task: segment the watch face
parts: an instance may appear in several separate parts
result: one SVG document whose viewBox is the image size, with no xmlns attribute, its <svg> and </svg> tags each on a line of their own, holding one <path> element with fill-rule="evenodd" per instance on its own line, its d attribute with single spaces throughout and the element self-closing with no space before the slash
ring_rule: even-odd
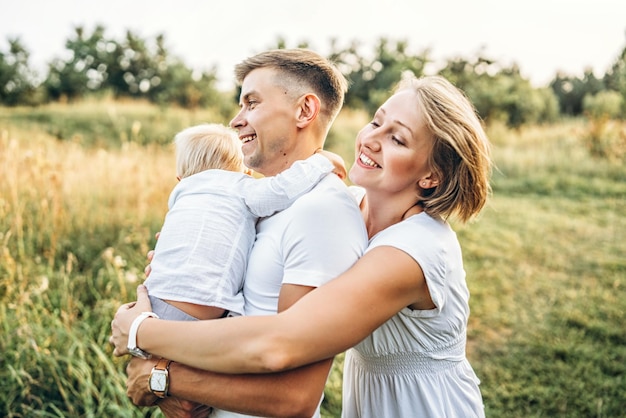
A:
<svg viewBox="0 0 626 418">
<path fill-rule="evenodd" d="M 153 391 L 157 391 L 161 392 L 166 390 L 167 381 L 167 377 L 164 371 L 154 371 L 150 377 L 150 389 Z"/>
</svg>

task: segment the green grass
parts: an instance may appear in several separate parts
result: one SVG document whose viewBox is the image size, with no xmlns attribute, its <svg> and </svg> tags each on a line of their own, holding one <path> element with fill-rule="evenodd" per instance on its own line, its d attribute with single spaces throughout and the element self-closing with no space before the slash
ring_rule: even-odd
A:
<svg viewBox="0 0 626 418">
<path fill-rule="evenodd" d="M 478 223 L 459 231 L 467 264 L 469 286 L 471 291 L 470 358 L 480 378 L 488 416 L 521 417 L 559 416 L 568 417 L 625 417 L 626 393 L 626 264 L 624 237 L 626 232 L 626 170 L 622 164 L 611 164 L 590 158 L 572 133 L 581 128 L 576 125 L 523 132 L 520 137 L 496 146 L 494 152 L 500 171 L 494 174 L 494 198 Z"/>
<path fill-rule="evenodd" d="M 148 106 L 106 102 L 44 107 L 34 110 L 0 109 L 0 364 L 0 417 L 127 417 L 162 416 L 156 409 L 132 407 L 125 394 L 124 359 L 113 359 L 108 341 L 110 319 L 118 305 L 131 299 L 136 285 L 142 279 L 146 253 L 154 244 L 153 234 L 160 227 L 166 208 L 167 197 L 175 181 L 172 149 L 163 145 L 184 125 L 211 120 L 211 115 L 155 108 Z M 626 168 L 622 162 L 590 158 L 584 142 L 588 127 L 583 121 L 569 121 L 555 126 L 524 128 L 515 132 L 496 127 L 490 129 L 498 169 L 494 173 L 494 195 L 478 221 L 465 226 L 455 225 L 464 250 L 472 313 L 469 322 L 468 356 L 480 379 L 488 417 L 624 417 L 626 401 L 626 203 Z M 368 118 L 346 110 L 337 121 L 328 144 L 349 162 L 353 160 L 353 137 Z M 341 368 L 342 356 L 338 356 L 327 386 L 323 414 L 327 417 L 339 416 L 341 397 Z"/>
<path fill-rule="evenodd" d="M 147 103 L 130 101 L 122 102 L 104 100 L 102 101 L 87 101 L 68 104 L 51 104 L 35 108 L 21 107 L 7 109 L 0 114 L 0 123 L 31 130 L 40 130 L 61 141 L 76 143 L 86 147 L 110 148 L 132 143 L 141 145 L 152 144 L 169 145 L 177 132 L 189 126 L 207 122 L 228 123 L 228 119 L 222 116 L 216 110 L 199 110 L 191 111 L 173 106 L 161 108 Z"/>
<path fill-rule="evenodd" d="M 503 197 L 495 201 L 492 210 L 487 212 L 480 223 L 492 225 L 483 231 L 463 234 L 471 294 L 470 356 L 482 382 L 488 416 L 619 416 L 626 401 L 626 336 L 623 331 L 626 308 L 626 293 L 624 280 L 626 269 L 622 239 L 626 230 L 624 217 L 604 218 L 607 213 L 624 210 L 616 201 L 602 202 L 540 196 L 529 201 L 516 197 Z"/>
</svg>

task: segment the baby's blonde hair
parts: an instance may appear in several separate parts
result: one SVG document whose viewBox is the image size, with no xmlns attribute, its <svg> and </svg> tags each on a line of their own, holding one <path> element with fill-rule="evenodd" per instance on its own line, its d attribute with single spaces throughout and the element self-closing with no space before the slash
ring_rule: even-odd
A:
<svg viewBox="0 0 626 418">
<path fill-rule="evenodd" d="M 244 172 L 243 155 L 241 148 L 241 144 L 234 130 L 220 124 L 202 124 L 185 129 L 177 134 L 174 139 L 176 150 L 176 161 L 177 175 L 181 178 L 187 177 L 202 171 L 210 169 L 219 169 L 240 172 Z"/>
</svg>

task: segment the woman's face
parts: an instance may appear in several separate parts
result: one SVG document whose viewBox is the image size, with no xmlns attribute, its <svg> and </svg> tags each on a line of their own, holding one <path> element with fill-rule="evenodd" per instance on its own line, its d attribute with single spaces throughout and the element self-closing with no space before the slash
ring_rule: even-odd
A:
<svg viewBox="0 0 626 418">
<path fill-rule="evenodd" d="M 431 181 L 431 171 L 427 163 L 432 147 L 433 139 L 426 127 L 417 104 L 416 94 L 411 90 L 402 90 L 390 97 L 377 111 L 372 121 L 357 134 L 355 162 L 350 171 L 349 177 L 352 182 L 371 191 L 393 194 L 398 193 L 409 193 L 413 196 L 417 196 L 417 184 L 425 185 L 424 181 Z"/>
</svg>

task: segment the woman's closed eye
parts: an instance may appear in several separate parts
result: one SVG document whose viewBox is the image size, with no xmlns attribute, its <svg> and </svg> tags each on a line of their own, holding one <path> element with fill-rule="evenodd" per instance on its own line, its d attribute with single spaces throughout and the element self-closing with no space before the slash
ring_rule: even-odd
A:
<svg viewBox="0 0 626 418">
<path fill-rule="evenodd" d="M 393 142 L 398 145 L 405 146 L 405 145 L 404 141 L 400 138 L 394 135 L 394 136 L 391 137 L 392 142 Z"/>
</svg>

